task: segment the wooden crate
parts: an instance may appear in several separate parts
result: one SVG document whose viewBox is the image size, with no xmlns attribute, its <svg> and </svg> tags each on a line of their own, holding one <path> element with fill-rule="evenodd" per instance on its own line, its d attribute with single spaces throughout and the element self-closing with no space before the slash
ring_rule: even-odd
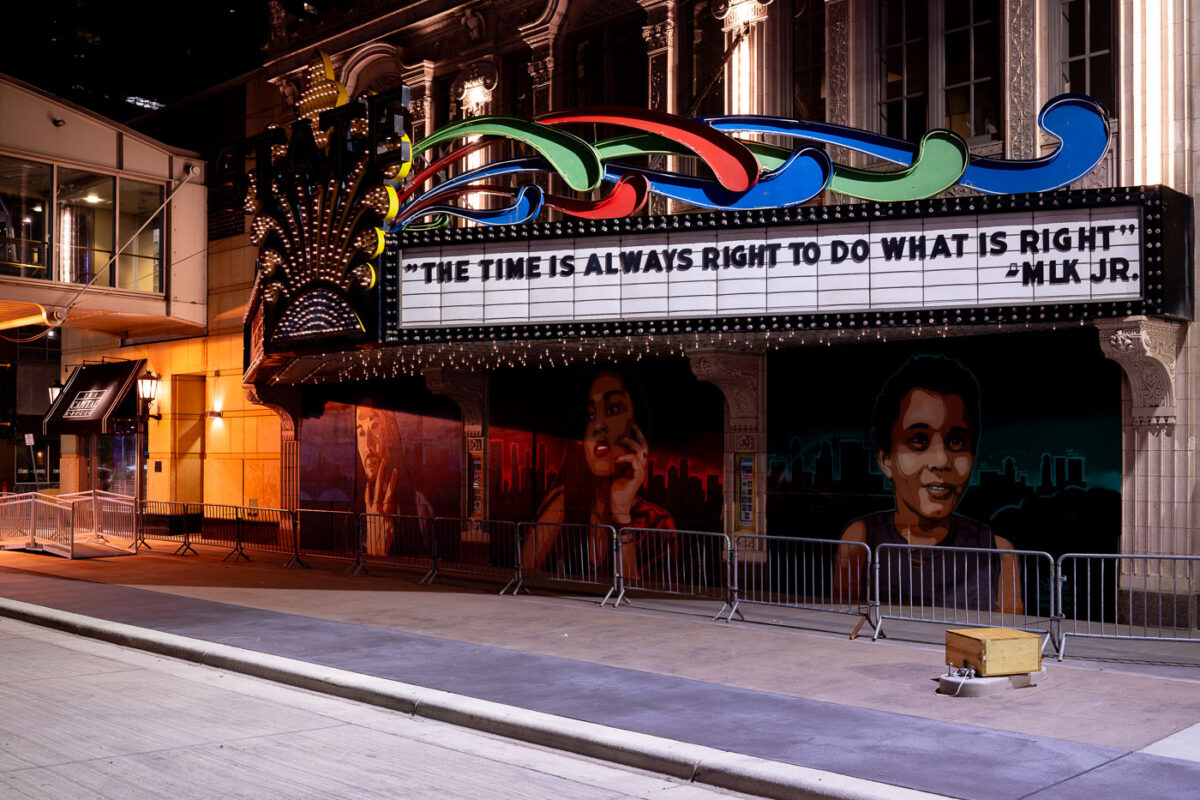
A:
<svg viewBox="0 0 1200 800">
<path fill-rule="evenodd" d="M 960 668 L 964 661 L 982 677 L 1018 674 L 1040 671 L 1042 666 L 1041 656 L 1042 638 L 1037 634 L 1006 628 L 973 628 L 946 631 L 946 662 Z"/>
</svg>

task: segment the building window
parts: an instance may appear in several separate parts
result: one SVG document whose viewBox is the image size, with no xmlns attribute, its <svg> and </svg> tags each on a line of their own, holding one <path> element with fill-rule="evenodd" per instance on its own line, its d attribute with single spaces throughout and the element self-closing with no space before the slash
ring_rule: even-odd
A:
<svg viewBox="0 0 1200 800">
<path fill-rule="evenodd" d="M 52 170 L 51 165 L 0 156 L 0 274 L 37 278 L 50 278 L 49 270 Z"/>
<path fill-rule="evenodd" d="M 793 114 L 797 119 L 825 121 L 826 85 L 825 58 L 825 0 L 796 0 L 792 26 L 792 76 Z"/>
<path fill-rule="evenodd" d="M 911 140 L 919 138 L 927 129 L 929 101 L 929 9 L 925 0 L 883 0 L 880 10 L 880 42 L 882 77 L 882 91 L 881 106 L 883 130 L 889 136 Z"/>
<path fill-rule="evenodd" d="M 682 23 L 682 35 L 681 39 L 682 55 L 680 59 L 682 84 L 680 95 L 682 113 L 707 116 L 724 114 L 724 77 L 723 60 L 725 45 L 721 21 L 714 16 L 709 0 L 694 0 L 681 4 L 679 12 Z"/>
<path fill-rule="evenodd" d="M 114 285 L 119 288 L 151 292 L 161 292 L 163 228 L 163 216 L 160 208 L 163 202 L 163 185 L 121 178 L 119 184 L 118 242 L 123 248 L 118 257 Z"/>
<path fill-rule="evenodd" d="M 56 205 L 58 248 L 58 277 L 61 281 L 88 284 L 96 280 L 98 285 L 113 286 L 115 273 L 108 269 L 114 252 L 115 181 L 113 177 L 70 168 L 59 168 Z"/>
<path fill-rule="evenodd" d="M 967 139 L 996 138 L 1002 129 L 1000 93 L 1001 60 L 1000 31 L 1000 9 L 998 0 L 944 0 L 940 4 L 912 0 L 883 0 L 880 6 L 879 41 L 882 68 L 879 99 L 882 131 L 890 136 L 915 141 L 933 127 L 950 128 Z"/>
<path fill-rule="evenodd" d="M 1115 113 L 1114 79 L 1116 63 L 1115 59 L 1112 0 L 1067 0 L 1061 3 L 1060 26 L 1060 61 L 1063 90 L 1090 95 L 1105 105 L 1111 113 Z"/>
<path fill-rule="evenodd" d="M 945 127 L 969 140 L 975 137 L 995 138 L 999 131 L 1000 75 L 998 3 L 975 0 L 975 2 L 946 2 L 944 8 L 945 33 L 944 38 L 945 112 Z"/>
</svg>

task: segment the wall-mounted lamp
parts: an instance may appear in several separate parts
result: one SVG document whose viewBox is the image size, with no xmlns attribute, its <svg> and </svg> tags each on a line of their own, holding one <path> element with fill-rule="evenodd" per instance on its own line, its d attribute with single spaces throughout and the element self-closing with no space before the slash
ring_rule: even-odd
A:
<svg viewBox="0 0 1200 800">
<path fill-rule="evenodd" d="M 160 377 L 148 369 L 137 381 L 138 398 L 148 418 L 159 420 L 163 419 L 161 414 L 148 414 L 151 405 L 156 400 Z"/>
<path fill-rule="evenodd" d="M 64 385 L 58 380 L 48 386 L 48 392 L 50 400 L 50 404 L 53 405 L 57 400 L 64 388 Z"/>
<path fill-rule="evenodd" d="M 219 419 L 223 418 L 223 412 L 218 410 L 211 410 L 205 412 L 205 418 L 210 419 Z"/>
</svg>

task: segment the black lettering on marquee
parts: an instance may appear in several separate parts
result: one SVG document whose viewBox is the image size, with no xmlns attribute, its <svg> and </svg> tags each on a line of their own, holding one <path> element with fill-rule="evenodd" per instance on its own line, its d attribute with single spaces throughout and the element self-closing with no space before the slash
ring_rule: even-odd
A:
<svg viewBox="0 0 1200 800">
<path fill-rule="evenodd" d="M 560 274 L 564 277 L 569 277 L 573 275 L 575 271 L 575 266 L 574 261 L 575 257 L 571 254 L 567 254 L 562 256 L 559 263 L 560 267 Z"/>
<path fill-rule="evenodd" d="M 597 253 L 590 253 L 584 271 L 584 276 L 594 274 L 598 275 L 603 273 L 599 257 Z"/>
<path fill-rule="evenodd" d="M 718 270 L 718 262 L 720 255 L 720 251 L 714 247 L 705 247 L 702 251 L 702 270 Z"/>
<path fill-rule="evenodd" d="M 625 274 L 638 273 L 643 255 L 643 251 L 639 250 L 632 250 L 630 251 L 623 251 L 620 253 L 621 269 Z"/>
</svg>

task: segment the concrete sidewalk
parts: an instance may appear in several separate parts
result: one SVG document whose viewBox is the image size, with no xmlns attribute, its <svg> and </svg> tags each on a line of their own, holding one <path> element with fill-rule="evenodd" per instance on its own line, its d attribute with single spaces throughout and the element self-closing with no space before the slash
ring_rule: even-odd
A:
<svg viewBox="0 0 1200 800">
<path fill-rule="evenodd" d="M 0 596 L 196 641 L 174 654 L 203 660 L 211 642 L 249 652 L 242 660 L 287 659 L 284 671 L 303 665 L 448 693 L 544 716 L 523 735 L 520 722 L 502 732 L 674 774 L 703 762 L 669 756 L 669 742 L 708 749 L 712 776 L 719 785 L 771 796 L 886 796 L 887 785 L 967 798 L 1092 797 L 1102 786 L 1105 796 L 1200 796 L 1200 645 L 1192 642 L 1156 649 L 1158 663 L 1145 664 L 1147 650 L 1135 642 L 1108 649 L 1108 660 L 1048 663 L 1049 679 L 1038 687 L 982 698 L 950 698 L 934 694 L 932 678 L 944 669 L 940 645 L 846 639 L 845 635 L 776 625 L 711 623 L 705 607 L 599 609 L 596 600 L 540 596 L 502 597 L 470 587 L 419 587 L 405 578 L 346 578 L 326 570 L 282 570 L 277 563 L 223 564 L 211 554 L 189 559 L 152 554 L 79 563 L 20 553 L 1 553 Z M 584 723 L 633 736 L 571 743 Z M 879 783 L 820 794 L 821 775 L 830 791 L 837 774 Z M 721 750 L 750 758 L 741 764 L 718 763 Z M 941 631 L 928 625 L 916 636 L 940 637 Z M 768 775 L 790 767 L 821 772 Z M 455 721 L 484 726 L 501 723 L 462 718 Z M 801 774 L 818 781 L 801 793 Z M 834 620 L 831 629 L 852 627 L 853 620 Z"/>
</svg>

